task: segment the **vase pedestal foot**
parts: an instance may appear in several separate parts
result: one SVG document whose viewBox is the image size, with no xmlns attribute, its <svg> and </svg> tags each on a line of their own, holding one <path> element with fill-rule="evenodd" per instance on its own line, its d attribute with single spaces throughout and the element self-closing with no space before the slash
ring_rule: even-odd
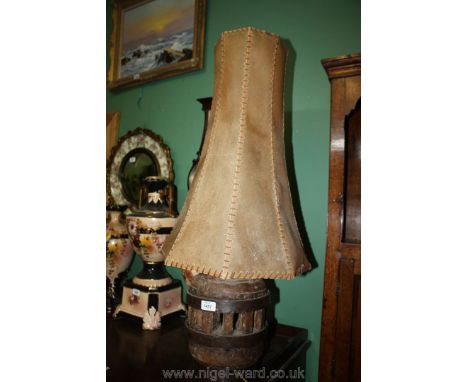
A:
<svg viewBox="0 0 468 382">
<path fill-rule="evenodd" d="M 115 318 L 129 316 L 142 320 L 142 328 L 146 330 L 152 330 L 159 329 L 162 317 L 181 311 L 186 311 L 181 299 L 181 282 L 177 280 L 173 280 L 170 284 L 158 287 L 145 286 L 138 284 L 131 280 L 126 283 L 123 288 L 122 301 L 115 310 L 113 317 Z"/>
</svg>

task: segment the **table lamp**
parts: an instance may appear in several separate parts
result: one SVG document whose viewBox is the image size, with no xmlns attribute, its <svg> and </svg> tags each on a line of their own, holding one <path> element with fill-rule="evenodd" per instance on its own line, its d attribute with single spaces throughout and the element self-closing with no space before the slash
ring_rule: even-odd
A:
<svg viewBox="0 0 468 382">
<path fill-rule="evenodd" d="M 267 325 L 264 313 L 269 303 L 269 294 L 263 279 L 291 279 L 311 268 L 305 256 L 293 209 L 286 167 L 284 141 L 283 100 L 284 77 L 287 50 L 277 35 L 249 27 L 222 33 L 215 47 L 215 73 L 213 106 L 198 169 L 179 219 L 164 245 L 165 264 L 193 272 L 193 277 L 187 288 L 187 300 L 188 310 L 186 322 L 190 352 L 197 361 L 210 366 L 249 367 L 262 356 Z"/>
</svg>

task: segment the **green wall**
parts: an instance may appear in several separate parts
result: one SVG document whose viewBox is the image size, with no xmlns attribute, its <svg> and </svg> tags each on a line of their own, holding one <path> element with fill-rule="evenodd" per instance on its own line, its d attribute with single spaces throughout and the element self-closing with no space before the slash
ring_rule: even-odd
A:
<svg viewBox="0 0 468 382">
<path fill-rule="evenodd" d="M 214 72 L 214 46 L 222 31 L 248 26 L 264 29 L 280 35 L 292 49 L 286 87 L 286 112 L 287 134 L 291 140 L 294 166 L 300 205 L 307 234 L 317 267 L 310 273 L 290 281 L 275 281 L 280 293 L 280 301 L 274 309 L 278 322 L 308 328 L 312 345 L 307 354 L 307 381 L 317 381 L 324 263 L 326 241 L 329 129 L 329 105 L 330 89 L 326 74 L 320 63 L 320 59 L 360 51 L 360 0 L 208 0 L 205 48 L 205 66 L 203 70 L 164 80 L 153 82 L 140 87 L 107 94 L 107 111 L 121 111 L 120 135 L 137 127 L 145 127 L 161 135 L 170 148 L 173 156 L 180 211 L 187 193 L 186 178 L 200 142 L 203 124 L 203 114 L 196 98 L 212 96 Z M 107 29 L 109 35 L 111 28 L 110 7 L 108 1 Z M 179 270 L 170 269 L 172 274 L 180 278 Z M 132 275 L 140 265 L 138 260 L 132 270 Z"/>
</svg>

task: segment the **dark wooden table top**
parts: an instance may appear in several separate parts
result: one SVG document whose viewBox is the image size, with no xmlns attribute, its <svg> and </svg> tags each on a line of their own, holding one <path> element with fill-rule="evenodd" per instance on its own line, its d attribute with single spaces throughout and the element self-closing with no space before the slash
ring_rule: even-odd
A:
<svg viewBox="0 0 468 382">
<path fill-rule="evenodd" d="M 303 363 L 300 358 L 305 359 L 305 351 L 311 343 L 307 338 L 307 330 L 295 327 L 278 324 L 271 327 L 267 350 L 257 365 L 251 368 L 251 374 L 256 369 L 258 378 L 245 378 L 249 374 L 244 374 L 244 378 L 233 376 L 231 371 L 231 379 L 222 377 L 222 372 L 214 376 L 215 371 L 197 363 L 191 356 L 188 350 L 187 341 L 184 331 L 184 323 L 185 317 L 181 316 L 164 317 L 161 329 L 154 331 L 146 331 L 141 329 L 141 324 L 124 318 L 118 319 L 107 318 L 107 381 L 112 382 L 152 382 L 169 380 L 186 381 L 196 380 L 203 381 L 278 381 L 283 379 L 263 377 L 262 373 L 268 377 L 272 369 L 277 376 L 279 370 L 287 370 L 295 364 Z M 179 378 L 164 376 L 163 371 L 194 370 L 196 374 L 191 378 L 180 373 Z M 305 370 L 305 364 L 300 366 Z M 289 376 L 288 380 L 295 380 Z"/>
</svg>

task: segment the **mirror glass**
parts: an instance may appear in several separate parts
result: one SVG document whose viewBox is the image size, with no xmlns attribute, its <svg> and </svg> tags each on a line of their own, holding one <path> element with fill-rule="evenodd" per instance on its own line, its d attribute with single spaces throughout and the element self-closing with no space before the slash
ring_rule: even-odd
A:
<svg viewBox="0 0 468 382">
<path fill-rule="evenodd" d="M 139 200 L 144 178 L 148 176 L 156 176 L 160 175 L 160 170 L 156 159 L 152 152 L 144 148 L 138 148 L 129 152 L 123 159 L 120 167 L 119 176 L 122 186 L 122 191 L 126 199 L 130 201 L 133 205 L 138 205 Z"/>
</svg>

